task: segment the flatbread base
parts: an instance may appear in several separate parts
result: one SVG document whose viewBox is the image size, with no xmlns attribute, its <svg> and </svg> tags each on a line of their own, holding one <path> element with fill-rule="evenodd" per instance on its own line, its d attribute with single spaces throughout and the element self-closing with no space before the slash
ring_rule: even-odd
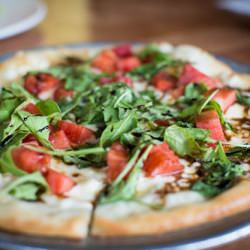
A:
<svg viewBox="0 0 250 250">
<path fill-rule="evenodd" d="M 16 200 L 11 200 L 6 202 L 0 202 L 0 228 L 7 230 L 18 232 L 31 234 L 36 235 L 50 236 L 67 237 L 72 238 L 79 239 L 83 238 L 87 236 L 92 212 L 92 204 L 87 204 L 81 208 L 73 208 L 69 209 L 65 208 L 61 208 L 57 206 L 48 206 L 47 204 L 31 202 L 27 202 Z"/>
<path fill-rule="evenodd" d="M 167 211 L 154 211 L 146 213 L 138 214 L 128 217 L 109 219 L 102 214 L 98 214 L 98 208 L 97 208 L 92 225 L 92 230 L 91 235 L 96 236 L 119 236 L 124 235 L 128 236 L 135 235 L 156 234 L 163 233 L 201 224 L 214 221 L 220 219 L 230 216 L 248 209 L 250 209 L 250 180 L 244 180 L 229 190 L 214 198 L 205 202 L 193 204 L 177 208 L 174 208 Z M 109 214 L 112 214 L 111 209 Z"/>
<path fill-rule="evenodd" d="M 138 235 L 149 234 L 156 234 L 180 229 L 220 219 L 237 213 L 250 208 L 250 181 L 245 180 L 235 186 L 217 197 L 208 201 L 194 204 L 172 209 L 167 211 L 154 211 L 132 216 L 121 218 L 108 219 L 103 215 L 98 214 L 98 206 L 95 213 L 90 234 L 94 236 Z M 89 226 L 92 210 L 92 208 L 72 209 L 63 209 L 56 207 L 51 207 L 46 204 L 35 203 L 31 203 L 15 200 L 5 202 L 0 202 L 0 228 L 17 232 L 49 236 L 55 236 L 75 238 L 84 238 L 88 233 Z M 97 50 L 62 49 L 57 50 L 49 50 L 34 52 L 20 53 L 0 65 L 0 85 L 5 85 L 17 79 L 29 71 L 34 69 L 41 70 L 59 62 L 65 56 L 75 55 L 84 59 L 91 51 L 92 55 Z M 208 53 L 198 48 L 184 45 L 177 47 L 176 54 L 185 55 L 196 66 L 201 69 L 210 69 L 210 75 L 215 77 L 219 76 L 231 86 L 236 86 L 239 81 L 247 88 L 250 88 L 250 76 L 245 74 L 241 75 L 235 73 L 227 66 L 213 57 Z M 172 49 L 173 45 L 169 45 Z"/>
</svg>

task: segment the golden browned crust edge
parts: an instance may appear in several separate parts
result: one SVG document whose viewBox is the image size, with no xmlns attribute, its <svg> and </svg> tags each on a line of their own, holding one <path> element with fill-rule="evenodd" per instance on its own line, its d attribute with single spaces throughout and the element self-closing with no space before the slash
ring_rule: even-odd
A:
<svg viewBox="0 0 250 250">
<path fill-rule="evenodd" d="M 20 51 L 16 52 L 13 56 L 6 60 L 0 63 L 0 85 L 4 85 L 16 80 L 25 74 L 29 71 L 34 70 L 41 70 L 47 68 L 52 65 L 54 65 L 62 61 L 65 57 L 70 56 L 76 56 L 83 59 L 86 59 L 90 53 L 94 54 L 96 50 L 91 48 L 91 50 L 84 48 L 83 49 L 77 48 L 65 48 L 61 48 L 51 49 L 45 49 L 37 51 L 36 50 L 24 51 Z"/>
<path fill-rule="evenodd" d="M 130 235 L 155 234 L 176 230 L 213 221 L 238 213 L 250 208 L 250 180 L 244 180 L 237 185 L 213 199 L 200 203 L 193 204 L 182 207 L 172 209 L 168 211 L 154 211 L 147 213 L 130 216 L 129 217 L 111 220 L 104 217 L 99 216 L 95 213 L 91 234 L 97 236 L 107 236 Z"/>
<path fill-rule="evenodd" d="M 26 202 L 12 199 L 14 200 L 6 202 L 1 201 L 0 206 L 0 228 L 5 230 L 34 235 L 51 236 L 64 237 L 78 239 L 85 238 L 88 233 L 89 222 L 91 217 L 91 211 L 81 209 L 77 211 L 73 208 L 69 209 L 61 209 L 44 204 Z"/>
<path fill-rule="evenodd" d="M 249 88 L 250 86 L 250 74 L 239 73 L 241 74 L 237 74 L 241 77 L 242 80 L 243 78 L 244 82 L 249 83 L 248 86 L 249 84 Z"/>
<path fill-rule="evenodd" d="M 85 235 L 81 232 L 75 230 L 74 228 L 81 226 L 80 222 L 78 218 L 76 218 L 69 220 L 62 224 L 55 226 L 57 225 L 49 225 L 45 223 L 41 223 L 41 219 L 40 221 L 38 217 L 37 220 L 28 220 L 22 221 L 18 220 L 17 216 L 12 216 L 14 217 L 9 217 L 1 219 L 0 222 L 0 228 L 4 230 L 21 233 L 27 234 L 44 236 L 65 237 L 69 238 L 80 239 L 85 238 L 86 235 Z"/>
</svg>

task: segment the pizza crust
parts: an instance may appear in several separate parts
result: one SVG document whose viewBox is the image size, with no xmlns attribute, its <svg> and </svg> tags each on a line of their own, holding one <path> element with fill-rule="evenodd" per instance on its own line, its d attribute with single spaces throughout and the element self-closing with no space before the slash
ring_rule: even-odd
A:
<svg viewBox="0 0 250 250">
<path fill-rule="evenodd" d="M 89 48 L 82 49 L 76 48 L 74 49 L 61 47 L 63 48 L 51 49 L 43 49 L 35 51 L 23 51 L 17 52 L 14 56 L 0 64 L 0 86 L 2 86 L 16 80 L 27 73 L 28 71 L 45 69 L 62 61 L 66 56 L 76 56 L 82 59 L 94 56 L 99 50 L 105 47 Z M 238 74 L 232 70 L 229 66 L 215 58 L 213 55 L 200 48 L 190 45 L 184 45 L 174 46 L 166 42 L 159 45 L 162 50 L 170 54 L 175 58 L 189 61 L 202 72 L 210 76 L 219 78 L 224 81 L 226 85 L 233 87 L 250 88 L 250 77 L 245 74 Z M 136 50 L 140 48 L 140 46 L 136 46 Z"/>
<path fill-rule="evenodd" d="M 43 70 L 51 66 L 59 63 L 63 61 L 65 57 L 72 56 L 77 56 L 78 58 L 85 59 L 94 54 L 96 51 L 90 51 L 86 49 L 73 49 L 60 48 L 56 49 L 44 49 L 37 51 L 21 51 L 17 52 L 14 56 L 0 64 L 0 85 L 4 85 L 16 80 L 30 71 L 35 70 Z"/>
<path fill-rule="evenodd" d="M 55 206 L 49 206 L 40 202 L 28 202 L 17 200 L 12 199 L 4 202 L 2 200 L 0 203 L 0 228 L 3 229 L 22 233 L 26 233 L 30 234 L 48 236 L 56 236 L 73 238 L 78 239 L 86 237 L 88 233 L 88 229 L 92 211 L 92 204 L 86 204 L 81 207 L 71 208 L 71 209 Z"/>
<path fill-rule="evenodd" d="M 250 180 L 245 180 L 240 183 L 229 190 L 216 197 L 213 199 L 203 202 L 172 209 L 165 211 L 152 211 L 121 218 L 109 219 L 102 214 L 95 213 L 92 228 L 91 235 L 98 236 L 138 235 L 149 234 L 156 234 L 168 232 L 217 220 L 225 217 L 230 216 L 250 208 Z M 112 214 L 111 209 L 109 214 Z"/>
<path fill-rule="evenodd" d="M 59 163 L 58 159 L 51 162 L 53 167 L 57 171 L 62 172 L 66 175 L 71 177 L 77 184 L 62 197 L 55 195 L 49 191 L 41 195 L 40 200 L 36 202 L 30 202 L 16 199 L 12 196 L 5 194 L 0 196 L 0 228 L 3 229 L 17 232 L 47 236 L 56 236 L 79 239 L 87 237 L 90 222 L 93 210 L 93 203 L 104 186 L 104 174 L 100 171 L 91 168 L 89 169 L 79 169 L 72 165 L 67 166 L 63 163 Z M 0 188 L 11 182 L 13 178 L 9 175 L 4 176 L 0 174 Z M 73 175 L 77 173 L 77 177 Z"/>
</svg>

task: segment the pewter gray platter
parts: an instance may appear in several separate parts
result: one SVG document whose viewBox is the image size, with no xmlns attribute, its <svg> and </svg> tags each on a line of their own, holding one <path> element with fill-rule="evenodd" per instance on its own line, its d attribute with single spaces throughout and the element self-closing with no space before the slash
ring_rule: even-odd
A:
<svg viewBox="0 0 250 250">
<path fill-rule="evenodd" d="M 111 250 L 115 249 L 124 250 L 183 250 L 206 249 L 213 247 L 220 246 L 248 236 L 250 236 L 250 210 L 236 215 L 210 223 L 205 224 L 169 233 L 157 235 L 152 235 L 132 237 L 121 237 L 103 238 L 89 237 L 85 240 L 78 241 L 59 238 L 52 238 L 35 236 L 13 233 L 12 232 L 0 231 L 0 249 L 13 250 L 31 250 L 29 249 L 40 250 L 46 249 L 53 250 L 61 250 L 65 249 L 76 250 L 95 250 L 99 249 L 106 250 Z M 246 73 L 250 73 L 250 66 L 219 56 L 215 56 L 230 66 L 236 71 Z M 72 44 L 59 47 L 82 48 L 95 48 L 110 45 L 112 43 L 84 43 L 80 44 Z M 0 63 L 12 56 L 12 52 L 11 53 L 0 56 Z M 41 50 L 45 48 L 39 48 L 36 50 Z"/>
</svg>

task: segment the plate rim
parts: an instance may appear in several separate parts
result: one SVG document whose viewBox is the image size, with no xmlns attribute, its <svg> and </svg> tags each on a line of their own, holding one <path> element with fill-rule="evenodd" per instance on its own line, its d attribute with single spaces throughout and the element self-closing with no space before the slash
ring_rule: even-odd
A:
<svg viewBox="0 0 250 250">
<path fill-rule="evenodd" d="M 17 35 L 29 30 L 33 28 L 39 24 L 45 17 L 47 13 L 47 7 L 43 0 L 36 0 L 36 4 L 34 6 L 35 10 L 33 14 L 29 15 L 29 16 L 18 21 L 7 25 L 1 28 L 0 37 L 0 41 Z"/>
</svg>

